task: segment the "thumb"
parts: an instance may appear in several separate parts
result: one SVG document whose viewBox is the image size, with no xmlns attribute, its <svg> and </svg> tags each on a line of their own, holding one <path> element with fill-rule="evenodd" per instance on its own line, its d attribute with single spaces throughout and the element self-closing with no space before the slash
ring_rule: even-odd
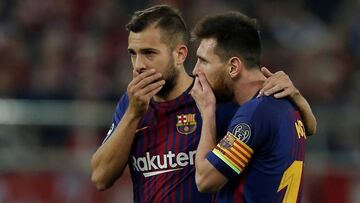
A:
<svg viewBox="0 0 360 203">
<path fill-rule="evenodd" d="M 270 77 L 274 74 L 273 73 L 269 71 L 266 67 L 262 67 L 261 70 L 262 74 L 263 73 L 266 78 Z"/>
<path fill-rule="evenodd" d="M 207 79 L 204 73 L 200 72 L 198 77 L 199 79 L 199 81 L 204 91 L 205 88 L 206 89 L 211 89 L 211 88 Z"/>
</svg>

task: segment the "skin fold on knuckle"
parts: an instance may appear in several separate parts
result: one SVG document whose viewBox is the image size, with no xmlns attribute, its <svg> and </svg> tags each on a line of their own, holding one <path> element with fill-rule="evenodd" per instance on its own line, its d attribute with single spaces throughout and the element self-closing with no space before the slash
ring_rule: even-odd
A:
<svg viewBox="0 0 360 203">
<path fill-rule="evenodd" d="M 135 96 L 136 92 L 135 92 L 133 87 L 129 87 L 128 90 L 129 95 L 131 95 Z"/>
<path fill-rule="evenodd" d="M 137 97 L 137 99 L 142 101 L 142 96 L 140 92 L 134 92 L 134 94 L 133 94 L 136 99 Z"/>
<path fill-rule="evenodd" d="M 264 91 L 267 91 L 271 89 L 272 85 L 273 84 L 266 84 L 268 85 L 264 86 Z"/>
<path fill-rule="evenodd" d="M 133 84 L 134 83 L 130 82 L 127 87 L 128 90 L 131 90 L 133 86 Z"/>
</svg>

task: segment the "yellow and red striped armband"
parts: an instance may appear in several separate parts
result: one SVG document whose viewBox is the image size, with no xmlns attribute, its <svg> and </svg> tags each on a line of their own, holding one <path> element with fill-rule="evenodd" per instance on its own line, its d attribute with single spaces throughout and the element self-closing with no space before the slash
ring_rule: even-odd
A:
<svg viewBox="0 0 360 203">
<path fill-rule="evenodd" d="M 230 167 L 238 174 L 245 169 L 251 159 L 251 158 L 253 154 L 253 150 L 246 144 L 239 139 L 235 137 L 232 133 L 228 132 L 226 136 L 221 140 L 213 150 L 212 152 L 227 165 Z"/>
</svg>

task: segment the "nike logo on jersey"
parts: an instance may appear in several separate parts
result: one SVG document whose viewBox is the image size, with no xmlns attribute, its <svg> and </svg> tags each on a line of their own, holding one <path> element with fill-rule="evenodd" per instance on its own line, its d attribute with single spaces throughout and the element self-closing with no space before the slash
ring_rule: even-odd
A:
<svg viewBox="0 0 360 203">
<path fill-rule="evenodd" d="M 159 171 L 149 172 L 143 173 L 144 177 L 148 177 L 155 176 L 161 174 L 170 172 L 184 169 L 182 168 L 178 168 L 176 169 L 172 169 Z"/>
<path fill-rule="evenodd" d="M 134 171 L 143 172 L 144 177 L 148 177 L 157 175 L 174 171 L 181 170 L 185 167 L 189 165 L 194 165 L 196 150 L 192 151 L 186 152 L 180 152 L 176 154 L 170 151 L 166 154 L 158 155 L 150 155 L 150 152 L 146 152 L 146 155 L 143 157 L 139 157 L 131 156 L 131 162 Z"/>
<path fill-rule="evenodd" d="M 137 133 L 146 129 L 150 127 L 148 126 L 143 127 L 138 129 L 136 129 L 135 133 Z"/>
</svg>

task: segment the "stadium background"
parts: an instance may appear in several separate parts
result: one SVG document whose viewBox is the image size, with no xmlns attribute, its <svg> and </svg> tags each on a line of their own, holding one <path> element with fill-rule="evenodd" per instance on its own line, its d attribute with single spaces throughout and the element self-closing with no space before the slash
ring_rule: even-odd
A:
<svg viewBox="0 0 360 203">
<path fill-rule="evenodd" d="M 131 202 L 131 185 L 128 172 L 109 190 L 103 193 L 97 192 L 90 182 L 90 157 L 99 145 L 110 125 L 116 101 L 124 91 L 131 77 L 131 67 L 127 51 L 127 34 L 124 27 L 133 11 L 155 4 L 166 3 L 176 6 L 182 11 L 190 29 L 202 15 L 232 9 L 236 9 L 260 20 L 264 47 L 262 63 L 276 70 L 283 69 L 289 74 L 292 80 L 310 102 L 318 120 L 318 132 L 316 136 L 309 138 L 303 199 L 304 203 L 333 202 L 351 203 L 360 202 L 360 105 L 360 0 L 348 0 L 254 1 L 236 0 L 230 1 L 198 0 L 147 1 L 141 0 L 124 1 L 116 0 L 0 0 L 0 203 L 41 203 L 58 202 L 64 203 L 83 202 L 94 203 Z M 191 71 L 194 64 L 194 51 L 193 46 L 187 64 L 187 70 Z"/>
</svg>

